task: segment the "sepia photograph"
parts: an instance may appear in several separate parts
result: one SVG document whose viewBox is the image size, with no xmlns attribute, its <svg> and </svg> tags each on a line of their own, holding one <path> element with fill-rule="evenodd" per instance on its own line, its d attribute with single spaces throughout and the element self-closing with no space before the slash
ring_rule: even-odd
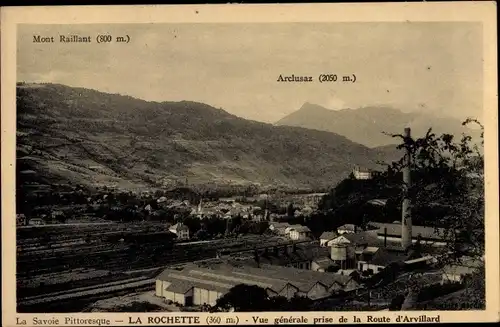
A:
<svg viewBox="0 0 500 327">
<path fill-rule="evenodd" d="M 345 312 L 420 311 L 415 317 L 401 322 L 441 322 L 435 311 L 486 310 L 486 270 L 499 264 L 486 259 L 485 166 L 498 170 L 498 165 L 486 163 L 485 137 L 488 128 L 497 133 L 497 106 L 485 103 L 485 68 L 484 23 L 477 21 L 368 21 L 200 22 L 17 24 L 15 42 L 15 126 L 14 191 L 15 195 L 15 308 L 21 314 L 76 313 L 136 313 Z M 497 140 L 487 140 L 496 152 Z M 27 323 L 51 324 L 40 320 Z"/>
</svg>

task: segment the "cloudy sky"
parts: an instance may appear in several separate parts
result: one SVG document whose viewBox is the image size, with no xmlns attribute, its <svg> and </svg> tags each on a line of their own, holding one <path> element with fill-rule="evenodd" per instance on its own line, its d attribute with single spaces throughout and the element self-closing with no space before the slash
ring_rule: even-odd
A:
<svg viewBox="0 0 500 327">
<path fill-rule="evenodd" d="M 124 94 L 152 101 L 171 101 L 188 100 L 204 102 L 245 118 L 268 122 L 274 122 L 300 108 L 304 102 L 316 103 L 333 110 L 385 104 L 406 111 L 425 111 L 460 118 L 482 116 L 482 52 L 481 25 L 473 23 L 409 23 L 334 23 L 210 24 L 62 25 L 25 25 L 18 28 L 17 80 L 28 82 L 52 82 L 95 89 L 106 92 Z M 332 73 L 338 76 L 356 74 L 357 83 L 318 83 L 318 74 Z M 99 34 L 130 37 L 130 43 L 96 44 L 95 37 Z M 57 42 L 59 35 L 92 36 L 92 43 L 66 44 Z M 313 76 L 313 83 L 277 83 L 280 74 L 287 75 Z M 56 42 L 52 44 L 33 43 L 33 35 L 54 36 Z"/>
</svg>

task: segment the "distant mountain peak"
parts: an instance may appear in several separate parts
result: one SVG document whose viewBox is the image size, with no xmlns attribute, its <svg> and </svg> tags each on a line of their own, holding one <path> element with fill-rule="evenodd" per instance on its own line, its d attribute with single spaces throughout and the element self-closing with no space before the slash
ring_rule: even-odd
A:
<svg viewBox="0 0 500 327">
<path fill-rule="evenodd" d="M 440 117 L 431 113 L 421 112 L 405 112 L 399 109 L 386 105 L 380 105 L 366 106 L 354 109 L 332 110 L 310 102 L 305 102 L 301 108 L 278 121 L 275 125 L 282 125 L 293 126 L 336 133 L 344 136 L 353 141 L 369 147 L 375 147 L 389 145 L 394 140 L 383 133 L 396 134 L 401 133 L 405 127 L 411 127 L 414 137 L 423 137 L 430 127 L 437 133 L 448 133 L 459 136 L 465 131 L 472 135 L 471 130 L 463 127 L 457 119 L 446 117 Z"/>
<path fill-rule="evenodd" d="M 301 107 L 299 110 L 330 110 L 320 105 L 313 103 L 309 102 L 305 102 Z"/>
</svg>

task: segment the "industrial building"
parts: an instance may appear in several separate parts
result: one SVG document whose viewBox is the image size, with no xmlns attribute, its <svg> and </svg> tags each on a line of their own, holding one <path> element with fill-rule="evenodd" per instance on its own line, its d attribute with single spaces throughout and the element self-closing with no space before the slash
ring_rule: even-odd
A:
<svg viewBox="0 0 500 327">
<path fill-rule="evenodd" d="M 370 271 L 374 274 L 376 274 L 391 264 L 397 263 L 398 264 L 403 264 L 409 257 L 405 252 L 395 251 L 389 251 L 383 248 L 371 247 L 366 247 L 358 257 L 356 263 L 358 271 Z"/>
<path fill-rule="evenodd" d="M 260 268 L 250 267 L 237 267 L 226 264 L 215 264 L 209 268 L 201 267 L 197 265 L 191 264 L 180 270 L 172 269 L 165 269 L 156 279 L 155 295 L 185 306 L 209 304 L 214 306 L 218 298 L 224 295 L 233 287 L 240 284 L 255 285 L 264 288 L 270 296 L 283 296 L 291 299 L 294 295 L 303 296 L 316 300 L 329 297 L 339 291 L 354 291 L 360 286 L 352 277 L 329 273 L 304 270 L 299 271 L 293 268 L 269 265 Z"/>
<path fill-rule="evenodd" d="M 447 244 L 445 238 L 445 228 L 439 228 L 420 226 L 411 226 L 411 233 L 412 243 L 416 243 L 419 238 L 422 244 L 429 244 L 435 246 L 444 246 Z M 386 223 L 370 222 L 366 225 L 376 231 L 377 237 L 381 240 L 386 240 L 392 242 L 401 242 L 402 228 L 401 223 Z"/>
<path fill-rule="evenodd" d="M 248 266 L 260 267 L 258 265 L 273 265 L 290 267 L 307 270 L 312 269 L 313 261 L 328 258 L 330 256 L 328 247 L 318 247 L 317 244 L 311 243 L 300 243 L 298 244 L 269 247 L 259 251 L 254 251 L 253 255 L 237 258 L 243 263 Z"/>
<path fill-rule="evenodd" d="M 341 235 L 326 244 L 330 249 L 330 259 L 342 270 L 356 269 L 360 271 L 365 271 L 370 270 L 374 273 L 378 273 L 383 269 L 393 263 L 410 264 L 427 264 L 431 263 L 432 255 L 417 259 L 412 256 L 412 251 L 406 251 L 409 249 L 402 248 L 400 241 L 384 239 L 379 238 L 376 231 L 366 231 L 354 234 L 347 233 Z"/>
</svg>

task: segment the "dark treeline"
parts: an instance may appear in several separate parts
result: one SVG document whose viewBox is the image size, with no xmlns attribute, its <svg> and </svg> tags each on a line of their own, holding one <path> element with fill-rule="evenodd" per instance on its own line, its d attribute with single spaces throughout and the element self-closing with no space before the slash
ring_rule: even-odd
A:
<svg viewBox="0 0 500 327">
<path fill-rule="evenodd" d="M 266 290 L 256 285 L 251 285 L 239 284 L 230 289 L 229 292 L 217 300 L 216 305 L 209 310 L 212 311 L 226 311 L 232 308 L 237 312 L 255 312 L 272 311 L 276 312 L 283 311 L 309 311 L 313 302 L 308 297 L 295 296 L 289 299 L 283 296 L 279 296 L 269 297 Z"/>
</svg>

